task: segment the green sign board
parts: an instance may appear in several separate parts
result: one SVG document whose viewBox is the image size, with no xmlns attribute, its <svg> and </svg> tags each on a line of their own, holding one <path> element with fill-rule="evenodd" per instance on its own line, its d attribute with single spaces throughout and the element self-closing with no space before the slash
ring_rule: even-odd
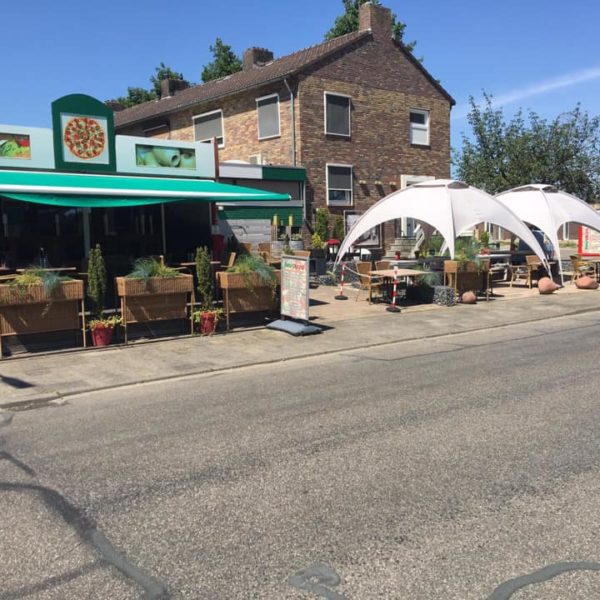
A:
<svg viewBox="0 0 600 600">
<path fill-rule="evenodd" d="M 58 170 L 67 170 L 91 172 L 116 172 L 114 124 L 113 111 L 103 103 L 89 96 L 81 94 L 71 94 L 55 100 L 52 104 L 52 113 L 55 163 Z"/>
</svg>

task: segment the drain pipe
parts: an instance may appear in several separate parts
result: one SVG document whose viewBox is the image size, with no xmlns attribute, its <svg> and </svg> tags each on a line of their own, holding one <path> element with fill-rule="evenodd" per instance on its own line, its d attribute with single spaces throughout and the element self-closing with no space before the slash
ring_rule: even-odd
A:
<svg viewBox="0 0 600 600">
<path fill-rule="evenodd" d="M 287 78 L 284 78 L 284 83 L 290 95 L 290 99 L 291 107 L 290 111 L 291 115 L 291 136 L 292 150 L 291 154 L 292 158 L 292 166 L 296 167 L 296 140 L 295 117 L 295 101 L 294 94 L 288 83 Z"/>
</svg>

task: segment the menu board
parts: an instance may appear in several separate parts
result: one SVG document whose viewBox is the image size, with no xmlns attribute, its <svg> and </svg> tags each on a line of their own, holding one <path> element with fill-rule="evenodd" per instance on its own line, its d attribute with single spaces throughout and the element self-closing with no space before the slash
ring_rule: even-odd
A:
<svg viewBox="0 0 600 600">
<path fill-rule="evenodd" d="M 595 256 L 600 255 L 600 233 L 597 231 L 584 226 L 579 226 L 579 242 L 578 253 L 584 255 L 593 255 Z"/>
<path fill-rule="evenodd" d="M 281 265 L 281 314 L 293 318 L 307 321 L 309 317 L 309 257 L 283 255 Z"/>
</svg>

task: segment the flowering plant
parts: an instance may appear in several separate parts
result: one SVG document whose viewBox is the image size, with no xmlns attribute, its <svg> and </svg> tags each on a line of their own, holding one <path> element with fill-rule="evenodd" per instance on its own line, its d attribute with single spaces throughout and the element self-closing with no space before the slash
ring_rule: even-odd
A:
<svg viewBox="0 0 600 600">
<path fill-rule="evenodd" d="M 110 316 L 112 317 L 94 319 L 89 321 L 88 328 L 91 332 L 99 329 L 114 329 L 118 325 L 122 324 L 122 318 L 119 316 Z"/>
</svg>

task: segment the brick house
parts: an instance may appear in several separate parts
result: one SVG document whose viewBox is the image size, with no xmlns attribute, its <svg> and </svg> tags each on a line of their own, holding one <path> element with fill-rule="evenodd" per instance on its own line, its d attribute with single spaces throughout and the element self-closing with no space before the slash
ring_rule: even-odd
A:
<svg viewBox="0 0 600 600">
<path fill-rule="evenodd" d="M 454 100 L 401 43 L 391 38 L 391 10 L 367 2 L 360 7 L 360 30 L 277 59 L 268 49 L 252 48 L 243 53 L 243 71 L 221 79 L 190 87 L 186 82 L 163 81 L 163 98 L 114 113 L 117 133 L 187 140 L 218 139 L 220 161 L 237 160 L 277 165 L 303 166 L 306 170 L 305 205 L 305 234 L 313 222 L 316 207 L 328 207 L 333 216 L 363 212 L 375 202 L 396 189 L 426 178 L 447 178 L 450 174 L 450 112 Z M 382 241 L 387 247 L 400 232 L 410 235 L 410 223 L 385 224 Z"/>
</svg>

